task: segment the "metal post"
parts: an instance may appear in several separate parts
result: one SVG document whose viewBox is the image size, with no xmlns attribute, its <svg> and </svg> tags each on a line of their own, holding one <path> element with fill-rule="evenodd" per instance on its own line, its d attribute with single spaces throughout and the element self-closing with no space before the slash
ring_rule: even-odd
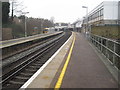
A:
<svg viewBox="0 0 120 90">
<path fill-rule="evenodd" d="M 100 41 L 100 38 L 98 36 L 98 48 L 100 51 L 100 45 L 101 45 L 99 41 Z"/>
<path fill-rule="evenodd" d="M 28 14 L 30 12 L 24 12 L 20 11 L 25 17 L 25 37 L 27 37 L 27 27 L 26 18 L 25 14 Z"/>
<path fill-rule="evenodd" d="M 95 37 L 95 45 L 97 48 L 96 36 Z"/>
<path fill-rule="evenodd" d="M 91 24 L 90 26 L 89 37 L 91 41 Z"/>
<path fill-rule="evenodd" d="M 41 33 L 43 33 L 43 22 L 45 21 L 41 21 Z"/>
<path fill-rule="evenodd" d="M 103 44 L 102 43 L 103 41 L 101 37 L 101 53 L 102 51 L 102 46 Z"/>
<path fill-rule="evenodd" d="M 106 48 L 106 55 L 104 56 L 108 57 L 108 50 Z M 106 47 L 108 47 L 108 41 L 106 39 Z"/>
<path fill-rule="evenodd" d="M 92 35 L 93 39 L 93 43 L 95 46 L 94 35 Z"/>
<path fill-rule="evenodd" d="M 12 0 L 12 9 L 11 18 L 12 22 L 14 17 L 13 16 L 14 11 L 13 8 L 14 2 Z"/>
<path fill-rule="evenodd" d="M 86 6 L 82 6 L 82 8 L 86 8 L 86 24 L 85 35 L 87 38 L 86 32 L 88 32 L 88 7 Z"/>
<path fill-rule="evenodd" d="M 86 13 L 87 21 L 86 31 L 88 32 L 88 6 L 86 9 Z"/>
<path fill-rule="evenodd" d="M 115 66 L 115 54 L 113 52 L 112 56 L 113 54 L 113 66 Z M 114 47 L 113 48 L 115 53 L 116 51 L 116 45 L 113 41 L 114 45 Z"/>
<path fill-rule="evenodd" d="M 94 40 L 94 44 L 96 47 L 95 36 L 93 36 Z"/>
<path fill-rule="evenodd" d="M 27 31 L 26 20 L 26 15 L 25 17 L 25 37 L 27 37 Z"/>
</svg>

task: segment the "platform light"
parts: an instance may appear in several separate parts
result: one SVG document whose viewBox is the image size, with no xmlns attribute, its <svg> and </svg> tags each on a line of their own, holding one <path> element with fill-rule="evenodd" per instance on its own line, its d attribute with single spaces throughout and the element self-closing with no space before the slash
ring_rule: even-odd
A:
<svg viewBox="0 0 120 90">
<path fill-rule="evenodd" d="M 26 20 L 26 16 L 25 15 L 29 13 L 30 12 L 22 12 L 23 15 L 24 13 L 25 18 L 25 37 L 27 37 L 27 27 Z"/>
<path fill-rule="evenodd" d="M 86 9 L 86 18 L 87 22 L 85 23 L 87 23 L 85 31 L 85 35 L 87 31 L 88 33 L 88 7 L 87 6 L 83 6 L 81 7 Z"/>
</svg>

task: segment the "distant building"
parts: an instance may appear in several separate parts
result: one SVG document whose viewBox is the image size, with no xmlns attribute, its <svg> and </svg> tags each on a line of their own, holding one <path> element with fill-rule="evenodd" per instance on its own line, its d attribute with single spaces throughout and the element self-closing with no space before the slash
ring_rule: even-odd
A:
<svg viewBox="0 0 120 90">
<path fill-rule="evenodd" d="M 89 25 L 90 24 L 96 24 L 94 25 L 99 24 L 118 24 L 118 10 L 119 12 L 118 8 L 119 4 L 118 1 L 105 1 L 103 2 L 95 8 L 89 13 L 88 12 L 88 17 L 85 17 L 84 21 L 82 21 L 86 24 L 88 20 Z"/>
<path fill-rule="evenodd" d="M 89 12 L 87 16 L 84 17 L 82 25 L 83 28 L 83 32 L 84 31 L 88 32 L 87 31 L 94 33 L 92 34 L 97 34 L 102 36 L 106 36 L 104 37 L 108 36 L 112 37 L 113 32 L 114 34 L 114 38 L 116 38 L 118 33 L 118 27 L 115 27 L 119 25 L 120 19 L 120 1 L 104 1 L 100 4 L 90 12 Z M 112 29 L 111 27 L 112 25 Z M 114 32 L 113 30 L 114 28 Z"/>
</svg>

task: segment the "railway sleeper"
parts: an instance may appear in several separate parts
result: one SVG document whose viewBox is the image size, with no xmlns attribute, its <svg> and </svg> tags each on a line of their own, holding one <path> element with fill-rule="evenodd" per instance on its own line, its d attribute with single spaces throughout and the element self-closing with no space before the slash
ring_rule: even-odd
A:
<svg viewBox="0 0 120 90">
<path fill-rule="evenodd" d="M 15 79 L 19 79 L 28 80 L 30 78 L 25 76 L 23 76 L 25 77 L 21 76 L 16 76 Z"/>
<path fill-rule="evenodd" d="M 48 60 L 43 60 L 36 63 L 42 63 L 43 64 Z"/>
<path fill-rule="evenodd" d="M 40 68 L 43 64 L 40 65 L 32 64 L 33 67 L 39 67 Z"/>
<path fill-rule="evenodd" d="M 38 69 L 41 67 L 39 66 L 29 66 L 29 68 Z"/>
<path fill-rule="evenodd" d="M 46 61 L 41 61 L 43 62 L 35 62 L 35 64 L 39 64 L 43 65 Z"/>
<path fill-rule="evenodd" d="M 46 60 L 45 61 L 42 57 L 42 59 L 38 59 L 35 61 L 39 63 L 40 62 L 45 62 Z"/>
<path fill-rule="evenodd" d="M 26 82 L 22 81 L 9 81 L 10 84 L 20 84 L 22 85 Z"/>
<path fill-rule="evenodd" d="M 35 63 L 31 65 L 39 66 L 42 66 L 44 64 L 40 63 Z"/>
<path fill-rule="evenodd" d="M 47 61 L 37 61 L 34 63 L 41 64 L 42 64 L 46 62 Z"/>
<path fill-rule="evenodd" d="M 26 71 L 33 72 L 37 71 L 37 69 L 25 69 Z"/>
<path fill-rule="evenodd" d="M 3 85 L 3 88 L 2 86 L 3 90 L 5 89 L 6 90 L 13 90 L 11 89 L 16 90 L 18 90 L 16 89 L 22 85 L 20 84 L 8 84 L 4 87 Z"/>
<path fill-rule="evenodd" d="M 28 76 L 32 76 L 34 74 L 32 73 L 20 73 L 21 75 Z"/>
</svg>

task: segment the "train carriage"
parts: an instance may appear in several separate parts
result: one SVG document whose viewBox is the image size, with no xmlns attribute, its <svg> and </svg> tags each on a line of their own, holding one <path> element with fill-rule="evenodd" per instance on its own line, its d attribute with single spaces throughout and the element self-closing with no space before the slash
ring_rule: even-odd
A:
<svg viewBox="0 0 120 90">
<path fill-rule="evenodd" d="M 44 28 L 43 33 L 48 33 L 49 28 Z"/>
</svg>

